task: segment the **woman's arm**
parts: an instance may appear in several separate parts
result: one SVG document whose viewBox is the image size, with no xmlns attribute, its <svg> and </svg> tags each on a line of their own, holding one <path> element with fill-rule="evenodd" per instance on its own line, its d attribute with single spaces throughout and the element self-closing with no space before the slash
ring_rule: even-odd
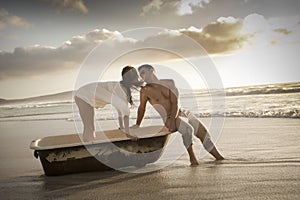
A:
<svg viewBox="0 0 300 200">
<path fill-rule="evenodd" d="M 137 137 L 130 135 L 129 124 L 129 117 L 128 115 L 124 115 L 124 118 L 121 113 L 121 112 L 118 111 L 118 119 L 120 128 L 118 129 L 125 129 L 125 133 L 127 137 L 135 141 L 138 139 Z"/>
<path fill-rule="evenodd" d="M 130 116 L 126 115 L 124 116 L 124 120 L 125 132 L 130 135 L 129 130 L 129 117 Z"/>
<path fill-rule="evenodd" d="M 124 117 L 124 123 L 126 136 L 131 139 L 135 141 L 139 140 L 138 139 L 138 137 L 130 135 L 129 126 L 129 117 L 130 116 L 126 115 Z"/>
</svg>

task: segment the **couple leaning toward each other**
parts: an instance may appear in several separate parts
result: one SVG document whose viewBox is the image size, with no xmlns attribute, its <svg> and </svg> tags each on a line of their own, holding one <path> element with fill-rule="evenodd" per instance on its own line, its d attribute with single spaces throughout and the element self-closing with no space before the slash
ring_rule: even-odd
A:
<svg viewBox="0 0 300 200">
<path fill-rule="evenodd" d="M 118 118 L 120 129 L 124 129 L 125 134 L 132 140 L 136 140 L 139 139 L 135 136 L 130 135 L 129 124 L 129 119 L 130 109 L 129 105 L 133 104 L 131 93 L 131 89 L 140 89 L 140 104 L 138 108 L 137 119 L 136 124 L 131 127 L 134 128 L 138 128 L 142 122 L 146 109 L 147 102 L 149 102 L 160 115 L 165 125 L 171 133 L 177 131 L 181 133 L 184 145 L 186 148 L 190 158 L 191 165 L 197 165 L 199 164 L 196 156 L 194 152 L 193 141 L 193 134 L 200 139 L 205 149 L 218 160 L 224 159 L 214 145 L 206 128 L 190 111 L 178 108 L 178 90 L 175 85 L 173 80 L 169 79 L 157 79 L 154 68 L 150 65 L 146 64 L 141 66 L 138 68 L 139 76 L 135 68 L 130 66 L 124 67 L 122 71 L 122 80 L 119 82 L 101 82 L 91 83 L 80 88 L 75 93 L 75 101 L 79 109 L 79 112 L 84 126 L 83 137 L 84 141 L 90 141 L 94 139 L 95 128 L 94 125 L 94 108 L 101 108 L 108 104 L 112 104 L 116 109 L 118 113 Z M 188 122 L 182 120 L 183 117 L 187 118 Z M 140 81 L 140 76 L 144 80 Z M 144 87 L 143 85 L 145 81 L 146 85 Z"/>
</svg>

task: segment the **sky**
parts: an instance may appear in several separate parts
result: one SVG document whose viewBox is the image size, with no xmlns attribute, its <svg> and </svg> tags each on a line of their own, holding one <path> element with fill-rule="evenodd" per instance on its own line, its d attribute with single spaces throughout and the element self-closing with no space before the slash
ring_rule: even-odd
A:
<svg viewBox="0 0 300 200">
<path fill-rule="evenodd" d="M 116 1 L 88 0 L 29 0 L 23 1 L 9 0 L 0 0 L 0 98 L 10 99 L 31 97 L 62 92 L 72 90 L 79 85 L 89 81 L 106 80 L 120 80 L 120 70 L 126 65 L 131 65 L 136 67 L 144 63 L 151 63 L 158 67 L 158 75 L 163 78 L 174 78 L 180 83 L 186 81 L 186 84 L 193 88 L 208 86 L 210 82 L 221 82 L 224 87 L 290 82 L 300 81 L 299 55 L 300 49 L 300 1 L 296 0 L 123 0 Z"/>
</svg>

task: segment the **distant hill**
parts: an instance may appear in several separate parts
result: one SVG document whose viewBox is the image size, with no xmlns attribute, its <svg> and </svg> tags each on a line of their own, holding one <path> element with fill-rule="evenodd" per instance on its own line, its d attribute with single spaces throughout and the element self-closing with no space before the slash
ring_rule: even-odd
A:
<svg viewBox="0 0 300 200">
<path fill-rule="evenodd" d="M 0 105 L 2 103 L 6 103 L 8 101 L 5 99 L 1 99 L 0 97 Z"/>
<path fill-rule="evenodd" d="M 11 104 L 20 103 L 37 102 L 57 102 L 68 101 L 72 101 L 73 95 L 73 91 L 68 91 L 64 92 L 55 94 L 46 95 L 34 97 L 21 99 L 12 99 L 8 100 L 4 99 L 0 99 L 0 104 Z"/>
</svg>

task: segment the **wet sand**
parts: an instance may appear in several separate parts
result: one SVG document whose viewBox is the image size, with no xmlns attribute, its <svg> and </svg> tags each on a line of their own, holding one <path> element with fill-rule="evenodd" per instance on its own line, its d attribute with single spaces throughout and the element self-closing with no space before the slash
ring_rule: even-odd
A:
<svg viewBox="0 0 300 200">
<path fill-rule="evenodd" d="M 1 132 L 0 137 L 0 156 L 1 160 L 0 167 L 0 185 L 1 199 L 140 199 L 277 199 L 300 199 L 300 150 L 299 146 L 300 136 L 300 119 L 280 119 L 226 118 L 222 133 L 217 142 L 217 146 L 227 160 L 221 161 L 216 161 L 209 155 L 203 153 L 199 141 L 195 142 L 196 152 L 200 160 L 200 165 L 196 167 L 190 167 L 188 158 L 181 143 L 179 135 L 175 135 L 168 156 L 163 156 L 162 161 L 148 166 L 149 168 L 161 165 L 173 156 L 171 152 L 183 152 L 182 156 L 170 165 L 157 171 L 146 173 L 127 173 L 116 171 L 111 171 L 75 174 L 55 177 L 48 177 L 44 175 L 40 162 L 33 157 L 33 151 L 28 148 L 31 140 L 42 137 L 76 132 L 73 123 L 64 121 L 39 121 L 5 122 L 0 123 Z M 208 119 L 203 119 L 204 123 L 208 123 Z M 109 122 L 105 126 L 109 127 Z"/>
</svg>

